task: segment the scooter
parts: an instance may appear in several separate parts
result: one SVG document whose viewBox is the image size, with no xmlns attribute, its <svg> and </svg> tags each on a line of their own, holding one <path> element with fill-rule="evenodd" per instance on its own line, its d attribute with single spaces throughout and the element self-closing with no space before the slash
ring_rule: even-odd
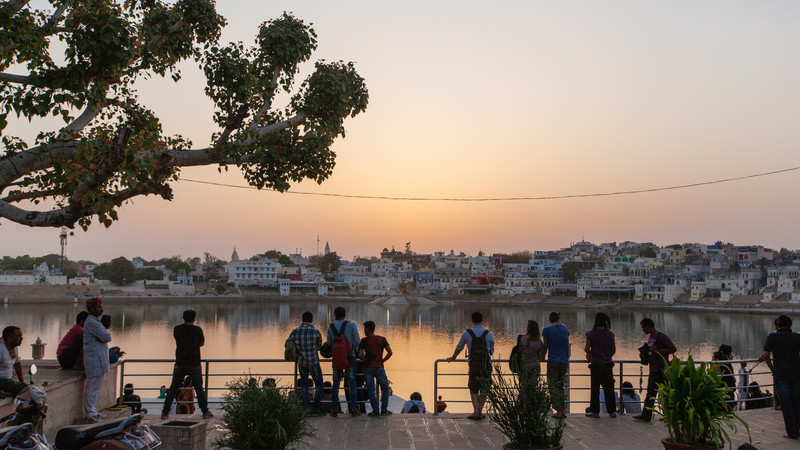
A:
<svg viewBox="0 0 800 450">
<path fill-rule="evenodd" d="M 43 436 L 43 422 L 46 417 L 47 408 L 46 401 L 46 393 L 42 388 L 46 386 L 48 382 L 44 382 L 41 387 L 33 385 L 33 375 L 37 373 L 38 369 L 36 365 L 32 364 L 29 369 L 30 385 L 18 393 L 14 401 L 14 412 L 0 419 L 0 426 L 6 427 L 22 425 L 28 423 L 32 425 L 33 432 Z"/>
<path fill-rule="evenodd" d="M 15 427 L 8 427 L 0 429 L 0 449 L 5 450 L 54 450 L 54 447 L 49 444 L 44 436 L 33 431 L 33 427 L 29 422 Z"/>
<path fill-rule="evenodd" d="M 113 450 L 134 450 L 153 449 L 160 446 L 162 441 L 149 427 L 140 423 L 143 417 L 142 413 L 136 413 L 123 420 L 95 425 L 88 427 L 66 427 L 58 430 L 55 441 L 57 450 L 96 450 L 100 449 Z"/>
</svg>

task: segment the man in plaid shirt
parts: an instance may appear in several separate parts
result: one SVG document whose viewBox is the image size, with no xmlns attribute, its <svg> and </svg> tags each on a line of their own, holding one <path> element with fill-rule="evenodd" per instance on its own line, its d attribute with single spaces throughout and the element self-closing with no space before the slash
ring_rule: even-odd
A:
<svg viewBox="0 0 800 450">
<path fill-rule="evenodd" d="M 302 397 L 305 408 L 311 407 L 312 414 L 320 414 L 320 404 L 323 393 L 323 381 L 318 352 L 322 344 L 321 333 L 312 325 L 313 319 L 313 314 L 308 311 L 303 313 L 301 325 L 292 331 L 289 338 L 293 340 L 298 348 L 298 355 L 297 364 L 300 376 Z M 313 407 L 310 404 L 308 379 L 310 374 L 315 387 L 315 393 Z"/>
</svg>

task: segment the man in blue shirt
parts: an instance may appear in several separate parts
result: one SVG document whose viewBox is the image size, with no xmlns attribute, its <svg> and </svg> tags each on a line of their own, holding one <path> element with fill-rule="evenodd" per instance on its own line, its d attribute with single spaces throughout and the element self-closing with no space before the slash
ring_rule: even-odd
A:
<svg viewBox="0 0 800 450">
<path fill-rule="evenodd" d="M 546 327 L 542 331 L 542 335 L 545 351 L 547 354 L 547 381 L 550 388 L 553 406 L 556 412 L 555 417 L 562 420 L 565 416 L 565 399 L 564 388 L 567 372 L 568 374 L 570 351 L 569 336 L 570 334 L 566 326 L 561 323 L 559 312 L 551 312 L 549 316 L 549 321 L 551 325 Z"/>
<path fill-rule="evenodd" d="M 338 416 L 339 404 L 338 392 L 342 377 L 346 375 L 347 379 L 347 386 L 350 394 L 348 407 L 350 414 L 354 417 L 362 415 L 357 406 L 356 362 L 355 352 L 360 344 L 360 339 L 357 327 L 355 323 L 345 320 L 346 313 L 345 308 L 341 307 L 334 308 L 334 315 L 335 321 L 328 327 L 327 334 L 327 343 L 333 346 L 334 336 L 334 328 L 338 332 L 349 342 L 351 351 L 350 358 L 351 362 L 348 368 L 343 371 L 333 369 L 332 402 L 332 409 L 331 416 L 334 417 Z"/>
<path fill-rule="evenodd" d="M 766 362 L 773 374 L 774 385 L 776 393 L 779 399 L 787 433 L 784 437 L 792 439 L 798 439 L 800 428 L 800 335 L 791 331 L 792 320 L 787 316 L 781 315 L 775 319 L 774 324 L 776 331 L 768 335 L 764 347 L 764 352 L 759 359 Z"/>
<path fill-rule="evenodd" d="M 301 382 L 301 390 L 303 403 L 305 407 L 311 409 L 312 414 L 317 415 L 320 413 L 320 404 L 323 393 L 323 381 L 318 352 L 322 343 L 321 334 L 312 324 L 313 320 L 313 314 L 307 311 L 302 314 L 302 321 L 301 325 L 292 331 L 289 337 L 297 345 L 298 351 L 298 355 L 297 364 Z M 310 401 L 308 380 L 311 375 L 315 388 L 314 402 L 312 407 Z"/>
<path fill-rule="evenodd" d="M 470 361 L 470 368 L 468 378 L 468 385 L 474 410 L 468 418 L 474 420 L 479 420 L 485 417 L 482 410 L 486 400 L 484 390 L 491 381 L 491 366 L 486 370 L 479 370 L 474 363 L 475 355 L 479 353 L 477 347 L 473 353 L 473 341 L 476 339 L 482 339 L 485 343 L 486 350 L 489 358 L 493 354 L 495 343 L 492 333 L 485 329 L 482 325 L 482 314 L 479 312 L 472 312 L 472 328 L 467 330 L 463 333 L 459 342 L 452 356 L 446 359 L 449 361 L 454 361 L 466 345 L 468 349 Z"/>
</svg>

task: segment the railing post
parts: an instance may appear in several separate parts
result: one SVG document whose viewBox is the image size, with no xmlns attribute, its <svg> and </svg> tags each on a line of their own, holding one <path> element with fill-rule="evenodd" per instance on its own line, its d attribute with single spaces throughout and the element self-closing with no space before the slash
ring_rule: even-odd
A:
<svg viewBox="0 0 800 450">
<path fill-rule="evenodd" d="M 208 401 L 210 389 L 209 380 L 209 376 L 210 364 L 209 360 L 205 360 L 205 369 L 204 374 L 205 378 L 204 383 L 205 381 L 206 400 Z"/>
<path fill-rule="evenodd" d="M 433 416 L 438 416 L 438 407 L 436 406 L 438 402 L 438 360 L 434 360 L 434 377 L 433 392 L 434 412 Z"/>
<path fill-rule="evenodd" d="M 117 397 L 117 406 L 121 406 L 122 404 L 122 398 L 124 390 L 124 370 L 125 360 L 122 360 L 119 365 L 120 371 L 119 394 Z"/>
<path fill-rule="evenodd" d="M 620 372 L 619 395 L 619 401 L 617 406 L 620 410 L 620 414 L 625 414 L 625 409 L 623 395 L 623 388 L 622 386 L 624 382 L 624 362 L 620 362 L 620 367 L 619 374 Z"/>
<path fill-rule="evenodd" d="M 565 414 L 569 413 L 570 409 L 571 395 L 570 383 L 571 377 L 571 361 L 568 360 L 568 368 L 564 378 L 564 384 L 562 388 L 563 390 L 564 402 Z"/>
</svg>

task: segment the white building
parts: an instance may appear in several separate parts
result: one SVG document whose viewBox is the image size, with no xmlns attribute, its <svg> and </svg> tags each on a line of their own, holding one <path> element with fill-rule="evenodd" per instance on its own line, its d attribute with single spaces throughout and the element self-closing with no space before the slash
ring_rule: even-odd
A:
<svg viewBox="0 0 800 450">
<path fill-rule="evenodd" d="M 228 281 L 237 286 L 255 286 L 270 287 L 277 286 L 278 274 L 280 264 L 267 260 L 258 260 L 254 261 L 236 261 L 229 264 L 229 273 L 232 273 L 233 278 Z"/>
</svg>

